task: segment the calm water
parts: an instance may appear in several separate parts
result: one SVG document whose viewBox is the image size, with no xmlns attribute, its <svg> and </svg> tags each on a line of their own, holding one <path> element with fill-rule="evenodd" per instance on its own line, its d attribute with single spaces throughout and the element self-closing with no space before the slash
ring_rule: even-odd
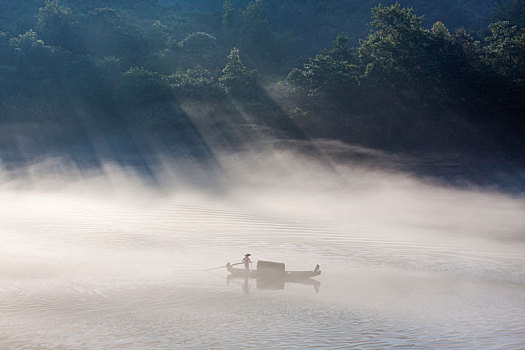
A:
<svg viewBox="0 0 525 350">
<path fill-rule="evenodd" d="M 80 181 L 68 186 L 22 188 L 14 186 L 1 188 L 0 221 L 0 349 L 71 349 L 276 348 L 416 348 L 525 349 L 525 226 L 523 198 L 468 190 L 457 190 L 424 184 L 402 177 L 367 172 L 348 175 L 345 185 L 283 175 L 279 181 L 248 180 L 219 194 L 193 190 L 153 190 L 132 181 L 109 186 Z M 292 270 L 309 270 L 319 263 L 324 274 L 316 278 L 321 285 L 286 284 L 284 290 L 259 289 L 255 281 L 233 280 L 228 283 L 224 269 L 199 271 L 239 261 L 248 251 L 254 259 L 282 261 Z"/>
</svg>

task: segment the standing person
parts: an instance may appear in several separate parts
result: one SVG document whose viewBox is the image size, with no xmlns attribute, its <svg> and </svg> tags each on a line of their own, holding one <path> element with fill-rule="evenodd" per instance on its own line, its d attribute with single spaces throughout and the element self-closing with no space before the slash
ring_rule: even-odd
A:
<svg viewBox="0 0 525 350">
<path fill-rule="evenodd" d="M 245 254 L 244 258 L 242 259 L 242 263 L 244 263 L 245 269 L 249 270 L 249 264 L 252 262 L 249 257 L 252 255 L 250 254 Z"/>
</svg>

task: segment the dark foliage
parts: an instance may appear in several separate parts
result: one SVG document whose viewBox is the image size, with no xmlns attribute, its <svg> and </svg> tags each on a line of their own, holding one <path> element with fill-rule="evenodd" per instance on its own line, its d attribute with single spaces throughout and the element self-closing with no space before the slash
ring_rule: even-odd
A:
<svg viewBox="0 0 525 350">
<path fill-rule="evenodd" d="M 427 147 L 438 149 L 460 148 L 481 151 L 491 147 L 503 147 L 507 150 L 522 151 L 525 132 L 525 87 L 523 83 L 525 55 L 523 30 L 506 22 L 496 22 L 490 26 L 491 35 L 482 42 L 476 40 L 464 30 L 459 30 L 452 36 L 442 22 L 436 22 L 430 30 L 424 28 L 422 18 L 417 16 L 412 9 L 395 4 L 391 6 L 377 6 L 372 11 L 371 30 L 367 38 L 362 40 L 354 57 L 346 50 L 341 49 L 341 40 L 336 40 L 332 50 L 318 55 L 290 73 L 286 81 L 295 88 L 290 94 L 299 101 L 297 108 L 306 111 L 314 125 L 306 125 L 312 130 L 316 124 L 323 124 L 325 134 L 320 136 L 330 137 L 336 133 L 342 138 L 388 148 L 419 149 Z M 310 98 L 298 97 L 297 89 Z M 344 55 L 336 54 L 341 51 L 349 53 Z M 490 142 L 497 138 L 496 146 Z"/>
<path fill-rule="evenodd" d="M 43 153 L 69 149 L 92 150 L 90 140 L 111 139 L 104 145 L 126 145 L 125 149 L 153 148 L 174 151 L 173 145 L 179 143 L 191 149 L 194 144 L 205 150 L 196 125 L 205 125 L 222 135 L 221 142 L 234 144 L 250 136 L 239 136 L 247 130 L 260 129 L 290 137 L 328 137 L 389 149 L 418 150 L 465 150 L 491 152 L 498 148 L 518 154 L 524 150 L 525 128 L 525 34 L 523 26 L 523 1 L 500 2 L 497 8 L 484 0 L 430 2 L 413 0 L 397 4 L 377 5 L 376 1 L 253 0 L 199 1 L 48 0 L 44 1 L 0 2 L 0 119 L 1 154 L 14 152 L 13 128 L 27 131 L 24 135 L 33 149 Z M 27 125 L 42 126 L 42 133 L 32 134 L 36 129 Z M 489 26 L 489 15 L 494 9 L 496 17 Z"/>
</svg>

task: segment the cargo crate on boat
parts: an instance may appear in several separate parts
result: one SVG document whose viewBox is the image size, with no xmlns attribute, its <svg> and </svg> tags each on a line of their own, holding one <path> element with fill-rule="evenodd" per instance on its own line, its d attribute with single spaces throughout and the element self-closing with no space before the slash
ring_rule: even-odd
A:
<svg viewBox="0 0 525 350">
<path fill-rule="evenodd" d="M 257 270 L 260 271 L 266 271 L 270 272 L 271 271 L 276 272 L 280 272 L 284 273 L 285 271 L 285 265 L 286 264 L 282 263 L 267 261 L 263 261 L 259 260 L 257 263 Z"/>
</svg>

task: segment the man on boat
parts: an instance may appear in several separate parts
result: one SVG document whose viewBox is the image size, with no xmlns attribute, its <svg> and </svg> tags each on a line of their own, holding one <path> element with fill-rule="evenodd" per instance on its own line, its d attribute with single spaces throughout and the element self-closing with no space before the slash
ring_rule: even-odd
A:
<svg viewBox="0 0 525 350">
<path fill-rule="evenodd" d="M 245 269 L 248 270 L 250 266 L 249 264 L 252 262 L 249 257 L 252 255 L 250 254 L 245 254 L 244 258 L 242 259 L 242 263 L 244 263 Z"/>
</svg>

